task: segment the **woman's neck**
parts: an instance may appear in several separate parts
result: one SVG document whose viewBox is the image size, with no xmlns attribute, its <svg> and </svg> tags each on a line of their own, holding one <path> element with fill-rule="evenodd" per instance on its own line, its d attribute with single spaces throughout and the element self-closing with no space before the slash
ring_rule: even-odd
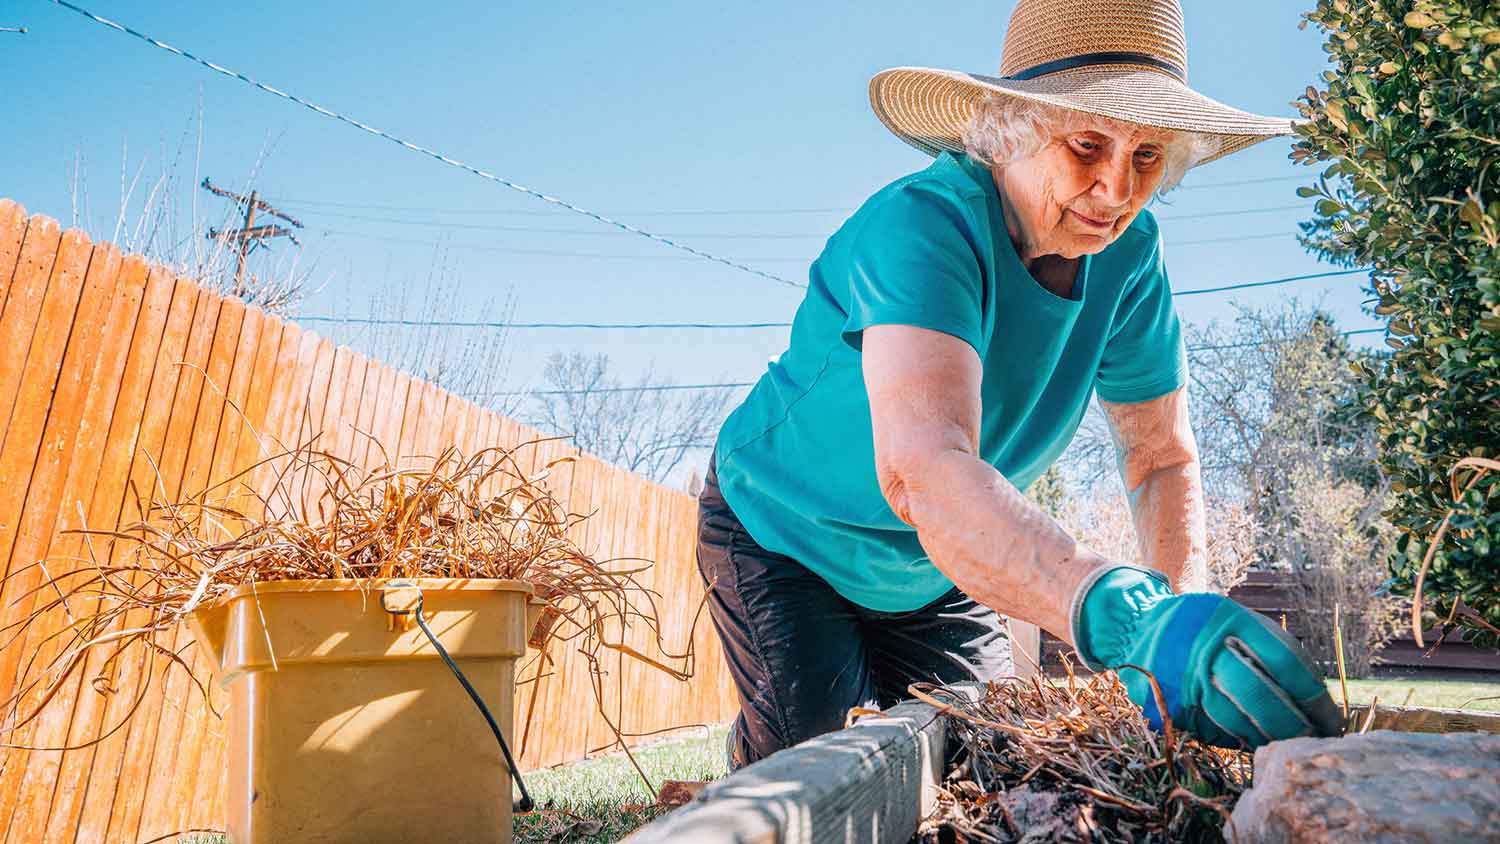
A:
<svg viewBox="0 0 1500 844">
<path fill-rule="evenodd" d="M 1000 168 L 993 168 L 992 176 L 1001 199 L 1002 216 L 1011 242 L 1022 263 L 1037 282 L 1053 293 L 1064 298 L 1070 298 L 1077 271 L 1078 259 L 1064 257 L 1054 253 L 1043 253 L 1022 223 L 1006 193 Z"/>
</svg>

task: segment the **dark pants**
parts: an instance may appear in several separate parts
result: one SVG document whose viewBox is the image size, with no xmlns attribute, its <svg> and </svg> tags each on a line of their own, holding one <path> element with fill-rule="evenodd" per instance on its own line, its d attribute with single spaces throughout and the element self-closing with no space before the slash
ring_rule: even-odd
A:
<svg viewBox="0 0 1500 844">
<path fill-rule="evenodd" d="M 698 566 L 710 590 L 709 608 L 737 688 L 741 709 L 734 728 L 739 746 L 731 748 L 736 768 L 843 725 L 850 707 L 884 708 L 906 698 L 908 685 L 917 681 L 948 683 L 989 679 L 1013 673 L 1011 655 L 1003 618 L 954 589 L 922 608 L 905 612 L 881 612 L 861 607 L 838 594 L 825 580 L 790 557 L 763 549 L 754 541 L 720 495 L 712 461 L 699 502 Z"/>
</svg>

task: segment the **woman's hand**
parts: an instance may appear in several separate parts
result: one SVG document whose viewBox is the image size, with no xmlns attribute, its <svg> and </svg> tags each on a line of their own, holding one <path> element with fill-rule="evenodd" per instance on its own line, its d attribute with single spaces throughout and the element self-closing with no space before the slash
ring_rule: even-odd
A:
<svg viewBox="0 0 1500 844">
<path fill-rule="evenodd" d="M 1302 647 L 1270 620 L 1220 595 L 1206 594 L 1174 595 L 1161 574 L 1132 566 L 1103 567 L 1086 580 L 1075 599 L 1072 622 L 1077 650 L 1090 669 L 1116 669 L 1132 700 L 1140 705 L 1154 728 L 1163 729 L 1161 713 L 1147 673 L 1154 677 L 1173 724 L 1214 745 L 1255 748 L 1272 741 L 1310 735 L 1337 736 L 1342 725 L 1339 711 Z"/>
</svg>

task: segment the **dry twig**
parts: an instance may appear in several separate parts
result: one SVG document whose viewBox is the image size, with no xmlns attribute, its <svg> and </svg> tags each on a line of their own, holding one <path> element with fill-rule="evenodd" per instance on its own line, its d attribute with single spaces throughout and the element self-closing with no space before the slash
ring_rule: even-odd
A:
<svg viewBox="0 0 1500 844">
<path fill-rule="evenodd" d="M 914 686 L 911 693 L 951 714 L 949 729 L 964 752 L 939 797 L 939 809 L 919 830 L 920 842 L 977 841 L 1011 844 L 1022 841 L 1099 842 L 1105 844 L 1218 841 L 1227 812 L 1251 780 L 1250 754 L 1203 745 L 1179 731 L 1154 732 L 1112 671 L 1078 679 L 1069 668 L 1066 682 L 1009 680 L 985 685 L 978 701 L 945 687 Z"/>
</svg>

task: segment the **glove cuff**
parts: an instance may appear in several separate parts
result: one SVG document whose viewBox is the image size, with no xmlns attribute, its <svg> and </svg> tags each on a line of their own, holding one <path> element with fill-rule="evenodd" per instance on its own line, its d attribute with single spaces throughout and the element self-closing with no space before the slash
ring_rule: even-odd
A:
<svg viewBox="0 0 1500 844">
<path fill-rule="evenodd" d="M 1111 563 L 1097 568 L 1082 581 L 1070 602 L 1069 619 L 1076 650 L 1085 666 L 1094 672 L 1115 668 L 1127 660 L 1140 621 L 1160 602 L 1175 595 L 1166 577 L 1159 572 L 1141 567 Z"/>
</svg>

